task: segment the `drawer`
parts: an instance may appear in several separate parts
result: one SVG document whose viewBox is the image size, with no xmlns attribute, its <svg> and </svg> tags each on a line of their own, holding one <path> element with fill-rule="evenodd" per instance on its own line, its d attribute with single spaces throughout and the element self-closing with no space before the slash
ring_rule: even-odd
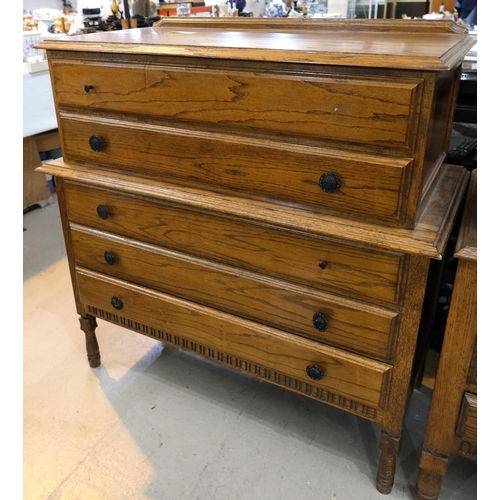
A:
<svg viewBox="0 0 500 500">
<path fill-rule="evenodd" d="M 456 437 L 468 442 L 473 442 L 477 441 L 477 395 L 466 392 L 463 399 L 459 415 L 456 431 Z"/>
<path fill-rule="evenodd" d="M 62 132 L 65 161 L 91 164 L 169 181 L 180 179 L 213 189 L 223 189 L 299 206 L 312 207 L 322 211 L 349 215 L 367 220 L 380 221 L 393 225 L 401 225 L 404 202 L 407 198 L 403 181 L 411 164 L 409 160 L 336 152 L 326 149 L 247 139 L 236 139 L 226 135 L 203 133 L 93 116 L 89 117 L 65 113 L 60 114 L 60 128 Z"/>
<path fill-rule="evenodd" d="M 192 65 L 187 68 L 144 62 L 131 63 L 116 61 L 92 61 L 62 60 L 54 56 L 51 60 L 52 80 L 60 107 L 80 107 L 90 110 L 113 111 L 136 115 L 146 115 L 170 120 L 212 125 L 225 128 L 231 133 L 235 131 L 259 131 L 269 134 L 326 140 L 412 150 L 414 147 L 423 80 L 418 78 L 399 79 L 391 77 L 370 77 L 314 75 L 310 73 L 290 74 L 267 68 L 262 72 L 222 69 L 202 69 Z"/>
<path fill-rule="evenodd" d="M 160 291 L 318 341 L 382 360 L 392 360 L 392 346 L 396 336 L 399 319 L 397 312 L 333 296 L 278 280 L 220 265 L 161 248 L 79 226 L 71 225 L 71 238 L 76 265 Z"/>
<path fill-rule="evenodd" d="M 157 332 L 155 336 L 178 345 L 198 343 L 197 351 L 217 361 L 225 357 L 233 358 L 232 363 L 238 368 L 246 363 L 255 364 L 254 375 L 263 370 L 271 370 L 283 377 L 292 379 L 287 382 L 292 390 L 297 385 L 309 385 L 311 393 L 319 390 L 335 394 L 376 409 L 384 408 L 391 370 L 391 366 L 274 329 L 155 291 L 119 280 L 77 268 L 77 284 L 82 302 L 87 306 L 91 306 L 123 319 L 117 321 L 126 327 L 128 322 L 141 324 L 140 330 L 147 334 L 148 328 L 161 329 L 163 336 Z M 316 380 L 308 376 L 308 370 Z"/>
<path fill-rule="evenodd" d="M 153 243 L 171 250 L 279 278 L 344 296 L 367 297 L 393 303 L 398 300 L 401 277 L 402 257 L 392 254 L 372 251 L 271 227 L 200 212 L 104 190 L 68 183 L 65 188 L 66 204 L 70 221 L 145 242 Z"/>
</svg>

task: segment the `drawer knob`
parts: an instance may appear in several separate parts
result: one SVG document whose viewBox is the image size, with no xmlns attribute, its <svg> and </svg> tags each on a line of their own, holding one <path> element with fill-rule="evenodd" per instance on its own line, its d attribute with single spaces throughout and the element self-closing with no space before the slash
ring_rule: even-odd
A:
<svg viewBox="0 0 500 500">
<path fill-rule="evenodd" d="M 105 251 L 104 254 L 105 262 L 106 260 L 107 264 L 112 265 L 116 262 L 116 258 L 113 252 L 107 251 Z"/>
<path fill-rule="evenodd" d="M 108 207 L 105 205 L 100 205 L 102 204 L 98 205 L 96 210 L 99 217 L 104 220 L 108 218 L 110 214 Z"/>
<path fill-rule="evenodd" d="M 87 94 L 88 92 L 89 94 L 90 90 L 94 89 L 94 86 L 90 85 L 84 85 L 84 89 Z"/>
<path fill-rule="evenodd" d="M 320 380 L 324 377 L 324 373 L 321 367 L 317 365 L 308 365 L 306 368 L 306 372 L 309 377 L 314 380 Z"/>
<path fill-rule="evenodd" d="M 119 310 L 123 308 L 123 303 L 121 299 L 115 296 L 111 298 L 111 304 L 114 308 Z"/>
<path fill-rule="evenodd" d="M 319 182 L 319 185 L 322 190 L 327 193 L 333 193 L 337 192 L 340 188 L 341 183 L 338 175 L 332 172 L 326 172 L 321 175 Z"/>
<path fill-rule="evenodd" d="M 317 330 L 321 332 L 325 332 L 327 330 L 328 324 L 326 317 L 323 314 L 319 313 L 315 313 L 313 317 L 313 322 L 314 326 Z"/>
<path fill-rule="evenodd" d="M 96 152 L 98 152 L 102 151 L 103 147 L 103 143 L 102 139 L 98 136 L 92 135 L 89 139 L 89 144 L 92 150 Z"/>
<path fill-rule="evenodd" d="M 319 263 L 319 267 L 323 270 L 327 267 L 328 262 L 327 261 L 323 261 Z"/>
</svg>

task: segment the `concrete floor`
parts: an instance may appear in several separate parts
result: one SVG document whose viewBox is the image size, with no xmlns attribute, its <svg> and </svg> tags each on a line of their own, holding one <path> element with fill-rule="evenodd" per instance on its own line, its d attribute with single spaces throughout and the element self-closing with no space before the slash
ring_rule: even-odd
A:
<svg viewBox="0 0 500 500">
<path fill-rule="evenodd" d="M 412 499 L 432 388 L 432 372 L 422 388 L 413 393 L 403 433 L 394 488 L 389 496 L 380 495 L 374 487 L 379 455 L 378 445 L 380 427 L 360 418 L 196 357 L 102 321 L 96 329 L 103 363 L 98 369 L 91 369 L 87 364 L 84 341 L 74 306 L 57 205 L 53 204 L 24 215 L 24 438 L 24 500 L 143 500 L 331 500 Z M 451 457 L 439 500 L 471 500 L 477 497 L 477 464 L 459 457 Z"/>
</svg>

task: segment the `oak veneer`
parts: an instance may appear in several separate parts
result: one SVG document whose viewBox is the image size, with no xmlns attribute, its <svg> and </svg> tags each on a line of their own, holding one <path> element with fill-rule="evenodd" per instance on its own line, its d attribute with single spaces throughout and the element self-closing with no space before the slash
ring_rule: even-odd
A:
<svg viewBox="0 0 500 500">
<path fill-rule="evenodd" d="M 398 312 L 303 287 L 296 284 L 240 269 L 237 273 L 229 266 L 198 258 L 153 245 L 143 243 L 71 223 L 71 238 L 74 244 L 75 262 L 79 266 L 105 274 L 110 273 L 110 264 L 114 276 L 224 311 L 244 317 L 315 340 L 385 361 L 393 359 L 393 343 L 397 330 Z M 314 327 L 313 318 L 316 313 L 325 317 L 327 325 L 323 333 Z"/>
<path fill-rule="evenodd" d="M 473 170 L 468 194 L 454 255 L 458 258 L 458 264 L 436 378 L 416 485 L 416 499 L 421 500 L 436 500 L 439 496 L 443 477 L 446 471 L 449 456 L 454 453 L 477 461 L 477 171 Z"/>
<path fill-rule="evenodd" d="M 470 173 L 460 167 L 444 164 L 463 57 L 474 43 L 463 29 L 446 22 L 320 22 L 285 20 L 176 20 L 149 28 L 45 40 L 62 143 L 63 158 L 38 169 L 55 176 L 77 310 L 86 339 L 89 362 L 93 368 L 101 363 L 95 332 L 97 317 L 194 353 L 381 424 L 381 457 L 376 481 L 379 492 L 391 492 L 406 403 L 412 387 L 412 371 L 431 259 L 441 258 L 464 195 Z"/>
</svg>

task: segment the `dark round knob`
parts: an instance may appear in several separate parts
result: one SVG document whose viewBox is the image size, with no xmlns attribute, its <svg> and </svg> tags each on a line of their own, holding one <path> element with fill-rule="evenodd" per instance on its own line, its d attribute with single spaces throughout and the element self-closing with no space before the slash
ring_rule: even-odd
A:
<svg viewBox="0 0 500 500">
<path fill-rule="evenodd" d="M 328 262 L 327 261 L 323 261 L 319 263 L 319 267 L 323 270 L 327 267 Z"/>
<path fill-rule="evenodd" d="M 87 94 L 88 92 L 89 94 L 90 90 L 94 89 L 94 86 L 90 85 L 84 85 L 84 89 Z"/>
<path fill-rule="evenodd" d="M 322 190 L 327 193 L 333 193 L 337 192 L 340 188 L 341 183 L 338 175 L 332 172 L 326 172 L 321 175 L 319 182 L 319 185 Z"/>
<path fill-rule="evenodd" d="M 111 304 L 114 308 L 119 310 L 123 308 L 123 303 L 121 299 L 115 296 L 111 298 Z"/>
<path fill-rule="evenodd" d="M 116 262 L 116 258 L 114 254 L 113 253 L 109 251 L 105 251 L 104 254 L 105 262 L 106 260 L 107 264 L 112 265 Z"/>
<path fill-rule="evenodd" d="M 98 205 L 97 209 L 96 210 L 99 217 L 104 220 L 108 218 L 110 214 L 108 207 L 104 205 Z"/>
<path fill-rule="evenodd" d="M 314 326 L 318 331 L 323 332 L 327 330 L 328 324 L 326 317 L 323 314 L 319 313 L 315 313 L 313 317 L 313 322 Z"/>
<path fill-rule="evenodd" d="M 92 150 L 96 152 L 98 152 L 102 151 L 103 147 L 103 142 L 101 138 L 97 136 L 94 135 L 89 138 L 89 144 Z"/>
<path fill-rule="evenodd" d="M 317 365 L 308 365 L 306 368 L 306 372 L 309 377 L 314 380 L 320 380 L 324 377 L 324 373 L 321 367 Z"/>
</svg>

